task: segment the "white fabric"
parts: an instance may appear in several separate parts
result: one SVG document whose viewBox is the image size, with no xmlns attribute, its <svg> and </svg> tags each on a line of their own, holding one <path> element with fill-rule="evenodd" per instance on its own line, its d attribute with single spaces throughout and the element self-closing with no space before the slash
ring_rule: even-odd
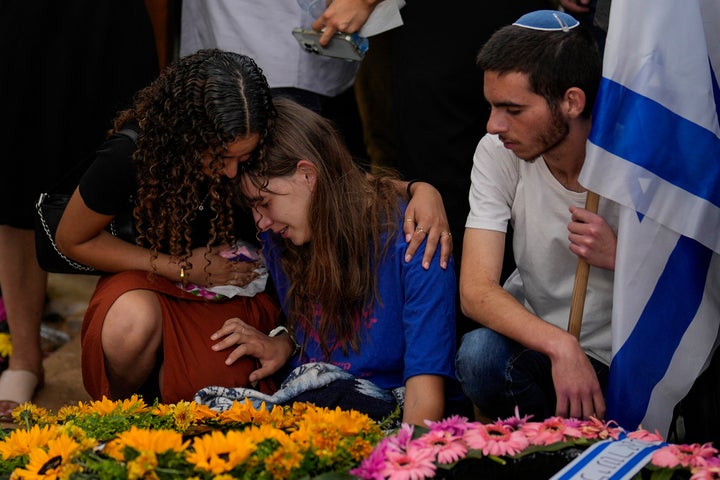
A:
<svg viewBox="0 0 720 480">
<path fill-rule="evenodd" d="M 513 253 L 518 268 L 505 284 L 505 288 L 520 300 L 524 299 L 525 306 L 541 318 L 563 329 L 567 328 L 577 262 L 577 258 L 569 249 L 567 224 L 570 220 L 569 206 L 585 207 L 586 194 L 566 190 L 553 176 L 541 158 L 533 162 L 524 161 L 505 148 L 496 136 L 487 134 L 480 142 L 475 152 L 470 195 L 470 212 L 466 224 L 467 228 L 487 229 L 506 232 L 508 219 L 513 223 Z M 610 330 L 613 272 L 598 268 L 590 268 L 580 341 L 587 354 L 605 363 L 610 364 L 611 337 Z M 601 198 L 598 212 L 614 230 L 618 221 L 618 206 Z"/>
<path fill-rule="evenodd" d="M 405 0 L 382 0 L 375 8 L 372 13 L 358 33 L 360 36 L 369 37 L 397 27 L 403 25 L 402 18 L 400 14 L 400 10 L 405 4 Z"/>
<path fill-rule="evenodd" d="M 352 85 L 359 63 L 321 56 L 306 52 L 298 44 L 291 32 L 296 27 L 310 28 L 313 19 L 299 7 L 297 0 L 183 0 L 182 9 L 180 55 L 184 56 L 203 48 L 218 48 L 247 55 L 253 58 L 263 70 L 272 88 L 297 88 L 329 96 L 337 96 Z"/>
<path fill-rule="evenodd" d="M 720 3 L 716 0 L 615 0 L 612 6 L 603 66 L 603 78 L 595 107 L 595 120 L 587 147 L 588 155 L 580 177 L 581 184 L 623 205 L 616 263 L 615 306 L 613 313 L 613 358 L 610 371 L 608 413 L 624 427 L 631 429 L 637 425 L 666 434 L 670 427 L 676 403 L 686 395 L 698 375 L 702 372 L 715 351 L 720 323 L 720 203 L 718 199 L 720 144 L 720 93 L 717 88 L 720 69 Z"/>
</svg>

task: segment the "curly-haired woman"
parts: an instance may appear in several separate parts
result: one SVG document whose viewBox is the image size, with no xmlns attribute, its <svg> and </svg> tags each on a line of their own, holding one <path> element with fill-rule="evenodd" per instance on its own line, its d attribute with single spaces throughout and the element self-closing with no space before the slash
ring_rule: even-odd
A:
<svg viewBox="0 0 720 480">
<path fill-rule="evenodd" d="M 280 312 L 275 299 L 267 293 L 212 300 L 190 293 L 183 285 L 193 284 L 205 289 L 220 286 L 243 286 L 255 280 L 257 263 L 230 261 L 220 254 L 239 238 L 254 239 L 255 232 L 252 220 L 232 204 L 231 183 L 241 169 L 261 152 L 275 117 L 270 91 L 261 69 L 247 56 L 216 50 L 204 50 L 182 58 L 166 69 L 154 83 L 139 92 L 133 107 L 117 116 L 113 134 L 103 146 L 69 202 L 57 232 L 56 241 L 63 253 L 77 261 L 112 274 L 101 277 L 90 303 L 82 328 L 82 366 L 85 387 L 93 398 L 122 398 L 136 392 L 159 396 L 165 404 L 192 398 L 197 390 L 207 385 L 248 386 L 248 373 L 256 368 L 257 359 L 248 356 L 231 365 L 225 364 L 226 354 L 213 350 L 211 336 L 228 318 L 239 317 L 265 334 L 279 322 Z M 131 196 L 137 233 L 136 244 L 124 242 L 103 230 L 126 207 Z M 128 126 L 140 131 L 136 147 L 129 138 L 117 133 Z M 260 391 L 272 391 L 272 384 L 260 382 Z M 438 219 L 437 209 L 422 207 Z"/>
</svg>

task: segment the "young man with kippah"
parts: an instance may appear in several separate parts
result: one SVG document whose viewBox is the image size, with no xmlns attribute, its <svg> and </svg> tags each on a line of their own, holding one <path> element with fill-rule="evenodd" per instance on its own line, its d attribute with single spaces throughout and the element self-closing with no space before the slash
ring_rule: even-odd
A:
<svg viewBox="0 0 720 480">
<path fill-rule="evenodd" d="M 610 323 L 618 209 L 614 203 L 601 199 L 597 215 L 584 208 L 587 192 L 577 180 L 585 159 L 585 146 L 591 127 L 591 111 L 601 75 L 601 59 L 591 35 L 571 16 L 558 11 L 546 10 L 530 13 L 496 32 L 481 50 L 477 62 L 484 72 L 484 93 L 492 108 L 485 135 L 475 151 L 470 195 L 471 211 L 467 219 L 460 278 L 461 303 L 464 314 L 484 326 L 465 335 L 458 352 L 457 369 L 465 392 L 484 415 L 491 418 L 511 416 L 517 406 L 521 415 L 532 414 L 536 420 L 554 415 L 581 418 L 605 416 L 604 394 L 611 354 Z M 579 257 L 591 264 L 580 341 L 567 331 L 576 266 Z M 514 228 L 513 252 L 518 268 L 503 285 L 499 283 L 508 220 Z"/>
</svg>

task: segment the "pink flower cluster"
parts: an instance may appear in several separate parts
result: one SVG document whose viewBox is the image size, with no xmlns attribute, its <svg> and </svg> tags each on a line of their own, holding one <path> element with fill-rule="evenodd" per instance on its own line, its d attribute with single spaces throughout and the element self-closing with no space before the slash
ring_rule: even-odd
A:
<svg viewBox="0 0 720 480">
<path fill-rule="evenodd" d="M 465 417 L 453 416 L 438 422 L 426 422 L 428 429 L 421 429 L 405 424 L 394 434 L 384 438 L 358 467 L 349 472 L 356 477 L 371 480 L 418 480 L 435 477 L 438 468 L 447 468 L 466 457 L 489 457 L 495 459 L 505 456 L 512 457 L 535 451 L 541 451 L 547 446 L 561 444 L 586 446 L 598 441 L 609 439 L 617 440 L 625 432 L 613 422 L 604 422 L 594 418 L 588 420 L 566 419 L 559 417 L 552 417 L 540 422 L 531 422 L 529 417 L 520 417 L 516 412 L 515 416 L 489 424 L 468 421 Z M 707 445 L 668 445 L 661 448 L 653 455 L 651 463 L 656 469 L 669 468 L 686 468 L 692 471 L 694 480 L 720 479 L 720 459 L 716 456 L 718 452 L 708 444 Z M 661 435 L 643 430 L 626 433 L 631 438 L 647 441 L 662 441 Z"/>
<path fill-rule="evenodd" d="M 674 469 L 679 468 L 689 469 L 693 474 L 690 480 L 708 480 L 720 478 L 720 458 L 718 458 L 718 450 L 714 448 L 710 443 L 704 444 L 694 444 L 684 445 L 670 444 L 661 448 L 654 453 L 651 461 L 652 465 L 659 467 Z"/>
</svg>

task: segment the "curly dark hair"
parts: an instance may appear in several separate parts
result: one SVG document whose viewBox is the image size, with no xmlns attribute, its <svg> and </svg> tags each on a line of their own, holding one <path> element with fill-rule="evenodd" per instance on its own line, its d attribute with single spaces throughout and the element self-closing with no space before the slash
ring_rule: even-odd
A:
<svg viewBox="0 0 720 480">
<path fill-rule="evenodd" d="M 134 212 L 138 234 L 138 242 L 148 245 L 155 259 L 161 250 L 175 257 L 181 265 L 192 266 L 186 263 L 191 254 L 193 233 L 190 226 L 199 205 L 206 199 L 210 200 L 208 207 L 213 214 L 207 246 L 235 241 L 234 232 L 231 182 L 220 173 L 224 166 L 221 156 L 223 148 L 233 141 L 255 133 L 259 134 L 260 140 L 249 162 L 262 154 L 266 138 L 273 125 L 275 112 L 268 83 L 261 69 L 249 56 L 209 48 L 184 57 L 167 67 L 153 83 L 137 93 L 133 107 L 120 113 L 114 122 L 114 130 L 119 130 L 129 121 L 137 121 L 141 131 L 132 160 L 136 169 L 138 189 Z M 212 177 L 203 173 L 202 157 L 212 151 L 213 158 L 209 165 Z"/>
</svg>

